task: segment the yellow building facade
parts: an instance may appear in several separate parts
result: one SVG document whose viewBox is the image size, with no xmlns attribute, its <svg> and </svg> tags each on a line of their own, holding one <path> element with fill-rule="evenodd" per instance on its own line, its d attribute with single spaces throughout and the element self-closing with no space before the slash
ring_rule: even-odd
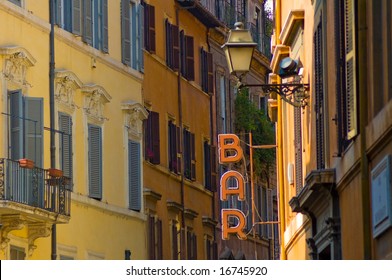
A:
<svg viewBox="0 0 392 280">
<path fill-rule="evenodd" d="M 0 43 L 1 132 L 3 136 L 0 141 L 1 221 L 1 259 L 50 259 L 54 254 L 57 259 L 147 259 L 147 216 L 144 210 L 143 191 L 143 122 L 148 116 L 142 96 L 143 72 L 142 43 L 130 36 L 141 36 L 140 2 L 110 1 L 53 1 L 54 31 L 54 61 L 50 61 L 50 37 L 51 31 L 49 1 L 0 1 L 1 34 Z M 53 89 L 53 100 L 54 118 L 50 113 L 50 62 L 54 62 Z M 55 138 L 54 150 L 55 166 L 51 165 L 52 157 L 50 143 L 51 133 Z M 129 19 L 133 13 L 139 17 L 131 23 Z M 19 159 L 34 160 L 34 167 L 28 162 Z M 52 231 L 54 224 L 57 231 Z"/>
</svg>

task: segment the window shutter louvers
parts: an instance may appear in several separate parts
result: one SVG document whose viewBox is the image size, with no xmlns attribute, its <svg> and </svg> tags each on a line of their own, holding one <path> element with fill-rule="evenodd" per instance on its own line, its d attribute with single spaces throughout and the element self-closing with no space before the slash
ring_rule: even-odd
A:
<svg viewBox="0 0 392 280">
<path fill-rule="evenodd" d="M 160 143 L 159 124 L 159 113 L 155 112 L 149 112 L 151 113 L 152 127 L 152 135 L 151 133 L 152 139 L 152 147 L 153 157 L 151 162 L 154 164 L 159 164 L 160 162 Z"/>
<path fill-rule="evenodd" d="M 179 37 L 179 30 L 178 26 L 174 25 L 171 26 L 172 44 L 172 68 L 174 71 L 178 71 L 179 69 L 179 56 L 180 52 Z"/>
<path fill-rule="evenodd" d="M 211 94 L 213 94 L 214 77 L 213 68 L 213 58 L 212 53 L 208 52 L 207 53 L 207 73 L 208 71 L 207 84 L 208 88 L 207 92 Z"/>
<path fill-rule="evenodd" d="M 140 144 L 129 139 L 128 144 L 128 163 L 129 193 L 130 197 L 129 198 L 129 206 L 131 210 L 137 211 L 141 211 L 141 174 L 140 151 Z"/>
<path fill-rule="evenodd" d="M 195 148 L 195 134 L 191 133 L 190 134 L 190 141 L 191 165 L 191 175 L 190 179 L 192 180 L 196 180 L 196 165 Z"/>
<path fill-rule="evenodd" d="M 59 130 L 63 132 L 60 137 L 60 167 L 63 171 L 64 176 L 71 178 L 73 174 L 72 147 L 72 118 L 68 115 L 63 113 L 59 113 Z"/>
<path fill-rule="evenodd" d="M 210 151 L 211 159 L 211 191 L 214 191 L 214 193 L 217 189 L 217 177 L 216 160 L 216 152 L 217 154 L 216 146 L 211 146 L 211 153 Z"/>
<path fill-rule="evenodd" d="M 106 53 L 108 53 L 108 0 L 101 0 L 103 1 L 102 5 L 103 11 L 103 24 L 102 31 L 103 35 L 102 42 L 102 51 Z"/>
<path fill-rule="evenodd" d="M 143 55 L 144 41 L 144 9 L 143 5 L 139 4 L 138 6 L 137 4 L 137 18 L 138 26 L 137 30 L 138 46 L 138 70 L 143 72 L 144 68 L 144 59 Z"/>
<path fill-rule="evenodd" d="M 204 169 L 205 185 L 206 189 L 211 190 L 211 151 L 210 146 L 206 140 L 204 143 Z"/>
<path fill-rule="evenodd" d="M 9 119 L 11 135 L 10 138 L 10 142 L 11 149 L 10 153 L 13 160 L 17 160 L 25 156 L 23 153 L 24 140 L 23 123 L 23 107 L 22 94 L 20 90 L 16 92 L 9 92 L 10 114 L 11 115 Z"/>
<path fill-rule="evenodd" d="M 130 31 L 130 16 L 129 1 L 127 0 L 122 0 L 121 5 L 121 16 L 122 38 L 122 62 L 125 64 L 130 65 L 131 61 L 131 57 L 130 56 L 131 52 Z"/>
<path fill-rule="evenodd" d="M 101 128 L 97 126 L 93 125 L 88 125 L 88 145 L 89 151 L 88 149 L 89 157 L 88 156 L 89 164 L 89 193 L 91 198 L 102 199 L 102 141 Z"/>
<path fill-rule="evenodd" d="M 295 153 L 295 177 L 296 191 L 298 195 L 299 193 L 302 188 L 302 139 L 301 118 L 301 108 L 299 107 L 295 107 L 294 110 L 294 131 Z"/>
<path fill-rule="evenodd" d="M 177 228 L 175 223 L 173 221 L 172 227 L 171 225 L 172 237 L 172 256 L 173 260 L 178 260 L 178 241 Z"/>
<path fill-rule="evenodd" d="M 186 53 L 186 75 L 185 77 L 190 81 L 194 81 L 194 42 L 193 37 L 185 35 Z"/>
<path fill-rule="evenodd" d="M 355 34 L 355 14 L 354 16 L 355 8 L 355 1 L 351 0 L 345 0 L 345 18 L 346 34 L 345 32 L 346 40 L 346 77 L 347 101 L 347 139 L 351 139 L 357 135 L 357 108 L 356 85 L 356 69 L 355 46 L 356 39 Z"/>
<path fill-rule="evenodd" d="M 155 230 L 155 217 L 153 216 L 149 216 L 149 224 L 148 222 L 149 228 L 149 258 L 150 260 L 154 260 L 156 259 L 155 252 L 155 235 L 156 237 Z"/>
<path fill-rule="evenodd" d="M 165 47 L 166 45 L 166 62 L 167 66 L 172 67 L 171 63 L 172 61 L 172 57 L 171 44 L 172 46 L 171 37 L 171 24 L 170 24 L 168 19 L 166 19 L 165 22 L 165 28 L 166 42 Z"/>
<path fill-rule="evenodd" d="M 55 16 L 55 22 L 58 26 L 62 27 L 62 12 L 64 8 L 62 5 L 62 1 L 60 0 L 56 0 L 55 3 L 55 11 L 56 9 Z"/>
<path fill-rule="evenodd" d="M 42 158 L 43 152 L 43 98 L 25 97 L 25 118 L 26 138 L 26 152 L 27 158 L 32 159 L 37 167 L 43 167 L 43 162 Z"/>
<path fill-rule="evenodd" d="M 162 220 L 158 219 L 156 223 L 157 227 L 157 259 L 159 260 L 163 260 L 163 238 L 162 233 L 163 235 L 162 228 Z"/>
<path fill-rule="evenodd" d="M 92 45 L 93 33 L 92 9 L 91 2 L 89 1 L 84 1 L 83 14 L 83 40 L 86 43 L 90 45 Z"/>
<path fill-rule="evenodd" d="M 72 33 L 73 33 L 77 35 L 81 35 L 82 31 L 82 24 L 81 4 L 81 0 L 72 0 Z"/>
<path fill-rule="evenodd" d="M 182 167 L 181 146 L 181 128 L 177 126 L 176 129 L 176 139 L 177 161 L 177 174 L 181 174 Z"/>
</svg>

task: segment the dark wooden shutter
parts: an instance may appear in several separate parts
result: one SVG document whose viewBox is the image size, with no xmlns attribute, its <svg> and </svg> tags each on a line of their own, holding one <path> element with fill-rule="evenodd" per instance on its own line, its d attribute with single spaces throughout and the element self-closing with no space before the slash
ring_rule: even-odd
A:
<svg viewBox="0 0 392 280">
<path fill-rule="evenodd" d="M 82 17 L 81 0 L 72 0 L 72 33 L 73 33 L 77 35 L 81 35 L 82 31 Z"/>
<path fill-rule="evenodd" d="M 121 22 L 122 38 L 121 43 L 122 41 L 122 62 L 125 64 L 130 65 L 131 61 L 131 57 L 130 30 L 130 11 L 129 0 L 122 0 L 121 5 Z"/>
<path fill-rule="evenodd" d="M 141 173 L 140 150 L 140 144 L 132 140 L 128 140 L 128 167 L 129 189 L 129 209 L 136 211 L 141 211 Z"/>
<path fill-rule="evenodd" d="M 190 134 L 190 144 L 191 168 L 191 180 L 196 180 L 196 160 L 195 143 L 195 134 L 191 133 Z"/>
<path fill-rule="evenodd" d="M 178 26 L 174 25 L 171 26 L 172 44 L 172 68 L 174 71 L 178 71 L 179 69 L 179 56 L 180 52 L 179 37 L 179 30 Z"/>
<path fill-rule="evenodd" d="M 208 52 L 207 55 L 207 74 L 208 72 L 207 83 L 208 88 L 207 92 L 211 94 L 213 94 L 214 77 L 213 68 L 213 58 L 212 53 Z"/>
<path fill-rule="evenodd" d="M 193 81 L 195 77 L 194 74 L 195 74 L 194 67 L 194 41 L 193 37 L 185 35 L 186 53 L 186 66 L 185 64 L 186 70 L 186 76 L 185 76 L 189 81 Z"/>
<path fill-rule="evenodd" d="M 177 174 L 181 174 L 182 166 L 182 160 L 181 153 L 182 149 L 181 140 L 181 128 L 177 126 L 176 129 L 176 142 L 177 160 Z"/>
<path fill-rule="evenodd" d="M 346 45 L 346 71 L 347 107 L 347 139 L 351 139 L 355 137 L 358 133 L 357 126 L 357 107 L 356 84 L 356 69 L 355 46 L 356 39 L 355 32 L 355 0 L 345 0 L 345 7 Z"/>
<path fill-rule="evenodd" d="M 294 133 L 295 155 L 295 177 L 297 195 L 299 193 L 302 188 L 302 138 L 301 117 L 301 108 L 299 107 L 295 107 L 294 110 Z"/>
<path fill-rule="evenodd" d="M 174 221 L 171 227 L 172 235 L 172 256 L 173 260 L 178 260 L 178 234 L 176 225 Z"/>
<path fill-rule="evenodd" d="M 185 38 L 185 34 L 183 30 L 181 30 L 180 33 L 180 65 L 181 75 L 184 77 L 186 77 L 186 47 Z"/>
<path fill-rule="evenodd" d="M 149 231 L 148 233 L 149 239 L 148 237 L 149 243 L 148 250 L 149 248 L 149 258 L 150 260 L 154 260 L 156 259 L 155 248 L 155 235 L 156 237 L 155 228 L 155 217 L 153 216 L 149 216 L 148 221 L 148 227 Z"/>
<path fill-rule="evenodd" d="M 316 31 L 314 35 L 315 59 L 315 105 L 316 127 L 316 153 L 317 169 L 325 169 L 325 155 L 324 140 L 325 136 L 324 129 L 324 103 L 323 80 L 323 52 L 322 27 L 322 23 L 320 22 L 317 27 Z"/>
<path fill-rule="evenodd" d="M 9 119 L 10 127 L 10 151 L 11 159 L 17 160 L 25 156 L 23 152 L 24 143 L 23 118 L 24 113 L 23 112 L 23 106 L 22 95 L 21 91 L 14 91 L 8 93 L 9 99 L 10 115 Z"/>
<path fill-rule="evenodd" d="M 92 6 L 90 1 L 83 1 L 83 33 L 82 35 L 83 41 L 90 45 L 93 45 L 92 38 L 93 40 L 93 15 Z"/>
<path fill-rule="evenodd" d="M 206 258 L 207 260 L 211 260 L 212 258 L 212 244 L 210 243 L 212 243 L 208 238 L 206 239 L 205 240 L 206 254 Z"/>
<path fill-rule="evenodd" d="M 160 143 L 159 124 L 159 113 L 155 112 L 149 112 L 151 113 L 152 135 L 152 147 L 153 157 L 151 163 L 155 164 L 159 164 L 160 162 Z"/>
<path fill-rule="evenodd" d="M 155 53 L 156 51 L 156 44 L 155 39 L 156 41 L 155 30 L 155 7 L 153 6 L 149 6 L 149 50 L 151 53 Z"/>
<path fill-rule="evenodd" d="M 186 232 L 187 236 L 187 258 L 188 260 L 192 260 L 193 259 L 192 256 L 192 233 L 189 231 Z"/>
<path fill-rule="evenodd" d="M 201 87 L 203 91 L 207 92 L 207 64 L 206 51 L 204 51 L 203 46 L 200 50 L 200 73 Z"/>
<path fill-rule="evenodd" d="M 177 128 L 173 122 L 171 121 L 169 121 L 169 170 L 174 172 L 177 173 L 178 171 L 177 152 L 177 137 L 176 132 L 177 134 Z"/>
<path fill-rule="evenodd" d="M 162 233 L 163 235 L 162 226 L 162 220 L 158 219 L 157 219 L 156 223 L 157 237 L 157 255 L 156 259 L 161 260 L 163 260 L 163 238 Z"/>
<path fill-rule="evenodd" d="M 215 146 L 212 146 L 210 147 L 211 151 L 210 153 L 211 157 L 211 165 L 210 163 L 211 169 L 211 191 L 216 191 L 217 189 L 217 178 L 216 159 L 217 151 Z"/>
<path fill-rule="evenodd" d="M 88 155 L 89 171 L 88 169 L 89 175 L 89 197 L 97 199 L 102 199 L 102 132 L 101 127 L 94 125 L 88 124 Z"/>
<path fill-rule="evenodd" d="M 72 120 L 71 116 L 63 113 L 59 113 L 59 130 L 64 133 L 60 135 L 60 168 L 63 170 L 64 176 L 71 178 L 73 174 L 72 147 Z"/>
<path fill-rule="evenodd" d="M 209 190 L 211 190 L 211 151 L 210 146 L 206 140 L 204 143 L 204 173 L 205 187 Z"/>
<path fill-rule="evenodd" d="M 43 167 L 43 98 L 25 97 L 25 115 L 26 141 L 26 152 L 27 158 L 32 159 L 37 167 Z"/>
<path fill-rule="evenodd" d="M 172 41 L 171 34 L 171 25 L 168 19 L 166 19 L 165 22 L 165 30 L 166 40 L 165 44 L 166 48 L 166 62 L 167 66 L 172 67 L 172 53 L 171 46 L 172 44 L 171 39 Z"/>
<path fill-rule="evenodd" d="M 102 51 L 106 53 L 108 53 L 108 0 L 102 0 L 103 17 L 102 36 L 103 36 L 102 41 Z"/>
</svg>

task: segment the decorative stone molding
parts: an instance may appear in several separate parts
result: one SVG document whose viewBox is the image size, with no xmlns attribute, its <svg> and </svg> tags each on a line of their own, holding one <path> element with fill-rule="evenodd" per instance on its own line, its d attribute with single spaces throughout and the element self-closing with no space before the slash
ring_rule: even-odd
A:
<svg viewBox="0 0 392 280">
<path fill-rule="evenodd" d="M 66 70 L 60 70 L 56 71 L 55 78 L 55 99 L 58 105 L 63 105 L 72 111 L 77 107 L 74 101 L 75 90 L 82 88 L 82 83 L 79 79 L 73 72 Z"/>
<path fill-rule="evenodd" d="M 40 223 L 36 224 L 30 224 L 28 227 L 28 255 L 31 256 L 36 248 L 37 246 L 33 244 L 37 238 L 44 237 L 48 237 L 51 233 L 51 226 L 45 223 Z"/>
<path fill-rule="evenodd" d="M 18 86 L 19 87 L 25 87 L 32 85 L 27 81 L 26 76 L 27 69 L 32 66 L 37 62 L 30 53 L 25 49 L 21 47 L 17 46 L 5 46 L 0 48 L 0 53 L 4 58 L 4 64 L 2 73 L 5 79 Z"/>
<path fill-rule="evenodd" d="M 186 218 L 192 220 L 196 218 L 197 218 L 198 214 L 197 212 L 191 209 L 187 208 L 186 210 L 185 208 L 184 214 Z"/>
<path fill-rule="evenodd" d="M 202 219 L 203 226 L 214 228 L 217 226 L 218 222 L 209 217 L 205 216 L 203 216 Z"/>
<path fill-rule="evenodd" d="M 148 113 L 146 109 L 140 104 L 132 101 L 128 101 L 121 104 L 122 109 L 126 114 L 126 123 L 125 125 L 128 130 L 129 136 L 132 136 L 137 138 L 140 139 L 142 138 L 142 128 L 143 120 L 147 119 L 148 115 Z"/>
<path fill-rule="evenodd" d="M 91 121 L 102 124 L 105 120 L 109 120 L 103 114 L 104 105 L 109 102 L 112 98 L 103 87 L 93 84 L 91 84 L 82 86 L 81 90 L 85 95 L 84 106 L 83 108 L 86 114 Z"/>
<path fill-rule="evenodd" d="M 22 219 L 20 215 L 3 215 L 1 218 L 2 227 L 1 228 L 1 242 L 0 246 L 3 251 L 7 246 L 7 245 L 10 240 L 8 237 L 9 233 L 14 230 L 18 230 L 22 229 L 25 225 L 25 221 Z"/>
</svg>

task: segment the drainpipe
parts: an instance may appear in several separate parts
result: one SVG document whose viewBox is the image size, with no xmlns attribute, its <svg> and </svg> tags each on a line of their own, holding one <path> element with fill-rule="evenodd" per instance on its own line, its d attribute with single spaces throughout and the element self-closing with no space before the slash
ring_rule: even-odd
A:
<svg viewBox="0 0 392 280">
<path fill-rule="evenodd" d="M 362 213 L 363 233 L 364 259 L 371 259 L 372 256 L 371 251 L 371 241 L 370 208 L 370 195 L 369 172 L 369 163 L 366 151 L 366 126 L 368 121 L 367 78 L 367 25 L 366 8 L 367 10 L 366 0 L 358 0 L 358 7 L 358 63 L 359 67 L 356 68 L 359 70 L 358 82 L 359 94 L 359 124 L 360 140 L 361 144 L 360 148 L 361 152 L 361 175 L 362 197 Z"/>
<path fill-rule="evenodd" d="M 50 31 L 50 58 L 49 67 L 50 65 L 49 72 L 49 90 L 50 112 L 50 164 L 51 168 L 55 168 L 55 144 L 54 121 L 54 91 L 55 61 L 54 38 L 54 24 L 55 20 L 54 17 L 55 13 L 55 9 L 54 0 L 49 0 L 49 15 L 51 28 Z M 51 259 L 56 261 L 57 257 L 57 244 L 56 237 L 57 237 L 56 224 L 52 224 L 51 245 Z"/>
<path fill-rule="evenodd" d="M 287 258 L 284 243 L 284 234 L 286 226 L 285 222 L 284 187 L 283 161 L 283 132 L 282 127 L 283 123 L 282 120 L 283 116 L 282 111 L 282 101 L 279 95 L 277 97 L 277 134 L 277 144 L 278 164 L 278 168 L 279 200 L 279 209 L 278 213 L 280 224 L 280 250 L 281 248 L 280 256 L 281 260 L 286 260 Z M 275 21 L 275 34 L 276 45 L 280 44 L 281 42 L 279 38 L 281 30 L 281 0 L 276 0 Z M 280 83 L 280 78 L 278 78 L 278 83 Z"/>
</svg>

